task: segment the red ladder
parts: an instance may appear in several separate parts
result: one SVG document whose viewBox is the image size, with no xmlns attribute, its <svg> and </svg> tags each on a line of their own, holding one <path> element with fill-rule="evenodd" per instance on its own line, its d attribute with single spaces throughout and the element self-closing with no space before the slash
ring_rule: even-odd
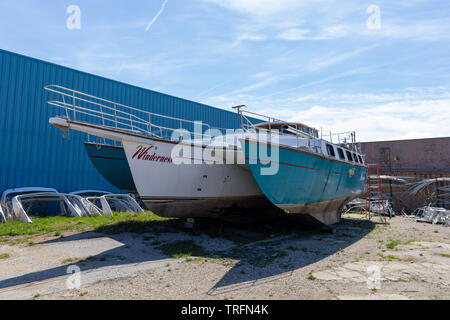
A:
<svg viewBox="0 0 450 320">
<path fill-rule="evenodd" d="M 368 167 L 367 188 L 366 199 L 366 216 L 370 219 L 373 212 L 371 212 L 372 208 L 372 204 L 376 205 L 375 207 L 380 216 L 386 222 L 387 220 L 383 197 L 382 190 L 380 175 L 380 169 L 379 164 L 369 164 Z M 376 168 L 376 176 L 371 174 L 371 169 Z"/>
</svg>

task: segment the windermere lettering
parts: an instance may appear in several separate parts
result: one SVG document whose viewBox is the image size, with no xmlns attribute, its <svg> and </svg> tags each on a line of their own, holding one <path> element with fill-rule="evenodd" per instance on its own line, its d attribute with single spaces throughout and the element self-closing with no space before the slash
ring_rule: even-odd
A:
<svg viewBox="0 0 450 320">
<path fill-rule="evenodd" d="M 142 160 L 155 162 L 168 163 L 172 163 L 173 161 L 170 157 L 160 156 L 159 156 L 154 152 L 153 154 L 149 154 L 150 150 L 154 149 L 155 145 L 151 145 L 147 147 L 145 147 L 141 145 L 137 147 L 137 152 L 133 155 L 132 159 Z"/>
</svg>

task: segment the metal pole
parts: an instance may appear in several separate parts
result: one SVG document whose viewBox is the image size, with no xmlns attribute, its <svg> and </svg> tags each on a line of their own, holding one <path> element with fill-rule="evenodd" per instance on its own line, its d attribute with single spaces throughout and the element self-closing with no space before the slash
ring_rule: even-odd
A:
<svg viewBox="0 0 450 320">
<path fill-rule="evenodd" d="M 114 104 L 114 109 L 115 125 L 116 129 L 118 128 L 117 113 L 117 106 L 118 105 Z"/>
<path fill-rule="evenodd" d="M 73 90 L 72 94 L 73 92 L 73 104 L 74 116 L 74 120 L 76 120 L 76 108 L 75 97 L 75 93 Z"/>
</svg>

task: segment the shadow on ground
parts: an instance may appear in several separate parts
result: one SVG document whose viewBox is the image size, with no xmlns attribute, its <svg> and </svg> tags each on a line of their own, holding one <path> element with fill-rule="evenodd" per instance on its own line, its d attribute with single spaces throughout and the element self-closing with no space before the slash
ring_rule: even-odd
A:
<svg viewBox="0 0 450 320">
<path fill-rule="evenodd" d="M 213 296 L 288 277 L 296 270 L 326 258 L 362 239 L 375 228 L 376 223 L 371 221 L 343 219 L 336 227 L 334 234 L 324 231 L 321 225 L 305 217 L 289 216 L 270 222 L 243 224 L 231 224 L 214 220 L 201 220 L 199 234 L 193 235 L 184 230 L 184 221 L 178 220 L 147 222 L 125 222 L 110 226 L 100 228 L 94 232 L 87 232 L 44 242 L 39 244 L 53 244 L 72 243 L 76 246 L 79 241 L 108 237 L 120 243 L 118 247 L 78 261 L 67 261 L 60 266 L 0 281 L 0 289 L 47 280 L 67 275 L 67 266 L 74 264 L 80 265 L 83 272 L 109 266 L 118 266 L 163 260 L 171 257 L 196 256 L 224 260 L 231 259 L 239 261 L 207 293 Z M 199 236 L 209 239 L 213 242 L 230 241 L 232 247 L 223 251 L 214 246 L 206 247 L 197 243 Z M 177 234 L 177 241 L 171 241 L 169 236 Z M 179 234 L 184 239 L 180 240 Z"/>
</svg>

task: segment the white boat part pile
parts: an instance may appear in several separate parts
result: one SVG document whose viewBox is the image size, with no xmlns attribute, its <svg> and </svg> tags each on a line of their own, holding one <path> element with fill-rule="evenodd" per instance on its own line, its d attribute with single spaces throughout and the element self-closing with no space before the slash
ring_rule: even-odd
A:
<svg viewBox="0 0 450 320">
<path fill-rule="evenodd" d="M 40 216 L 44 215 L 59 215 L 77 217 L 83 217 L 80 208 L 75 208 L 69 200 L 63 194 L 53 193 L 37 193 L 33 194 L 20 195 L 13 198 L 12 203 L 12 220 L 20 221 L 28 223 L 33 223 L 29 216 L 32 215 Z M 52 203 L 59 203 L 59 212 L 53 212 L 47 211 L 48 207 Z"/>
<path fill-rule="evenodd" d="M 41 188 L 23 188 L 7 190 L 3 193 L 0 205 L 0 223 L 5 223 L 8 221 L 21 221 L 27 223 L 32 223 L 31 217 L 53 216 L 86 217 L 108 215 L 112 215 L 113 211 L 120 212 L 125 212 L 144 213 L 144 211 L 139 205 L 134 198 L 128 195 L 124 195 L 108 194 L 102 191 L 81 191 L 68 194 L 64 194 L 58 193 L 55 189 Z M 96 194 L 102 196 L 96 197 L 84 197 L 81 195 L 88 195 Z"/>
<path fill-rule="evenodd" d="M 101 210 L 104 215 L 111 215 L 115 212 L 143 213 L 144 211 L 137 202 L 134 198 L 129 195 L 110 194 L 99 197 L 91 197 L 85 198 Z"/>
<path fill-rule="evenodd" d="M 369 213 L 382 216 L 384 211 L 389 217 L 395 216 L 395 213 L 389 200 L 385 200 L 381 201 L 373 198 L 370 204 Z M 343 214 L 351 213 L 355 213 L 366 212 L 367 206 L 367 202 L 365 199 L 357 198 L 351 202 L 346 205 L 346 208 Z"/>
<path fill-rule="evenodd" d="M 450 210 L 435 207 L 427 206 L 426 207 L 420 208 L 416 210 L 410 215 L 406 215 L 407 217 L 415 219 L 419 222 L 422 222 L 434 224 L 441 224 L 445 226 L 450 226 Z"/>
<path fill-rule="evenodd" d="M 0 205 L 0 224 L 2 223 L 6 223 L 6 218 L 3 204 L 1 202 Z"/>
<path fill-rule="evenodd" d="M 77 195 L 73 194 L 67 194 L 65 196 L 74 207 L 80 215 L 84 217 L 97 216 L 102 216 L 102 211 L 88 200 L 87 199 Z"/>
<path fill-rule="evenodd" d="M 110 194 L 110 192 L 95 190 L 82 190 L 73 192 L 69 193 L 71 194 L 80 196 L 84 198 L 91 197 L 99 197 Z"/>
</svg>

